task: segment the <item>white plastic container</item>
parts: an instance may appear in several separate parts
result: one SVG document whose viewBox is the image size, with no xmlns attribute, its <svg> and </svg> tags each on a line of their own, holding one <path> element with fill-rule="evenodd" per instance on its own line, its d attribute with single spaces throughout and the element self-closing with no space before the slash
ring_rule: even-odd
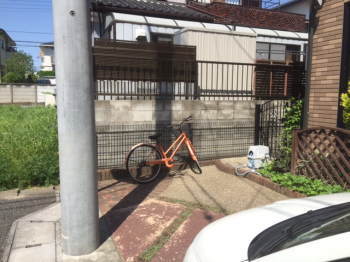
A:
<svg viewBox="0 0 350 262">
<path fill-rule="evenodd" d="M 254 145 L 256 146 L 251 146 L 249 147 L 248 156 L 248 168 L 255 169 L 261 168 L 270 158 L 269 151 L 269 147 L 261 145 Z"/>
</svg>

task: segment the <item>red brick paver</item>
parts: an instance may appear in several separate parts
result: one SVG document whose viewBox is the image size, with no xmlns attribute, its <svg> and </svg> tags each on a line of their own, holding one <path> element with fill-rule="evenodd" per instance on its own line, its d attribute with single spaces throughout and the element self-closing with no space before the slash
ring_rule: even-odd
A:
<svg viewBox="0 0 350 262">
<path fill-rule="evenodd" d="M 199 231 L 207 225 L 212 222 L 224 216 L 223 215 L 199 209 L 195 209 L 192 214 L 178 229 L 171 238 L 169 242 L 161 249 L 153 259 L 152 262 L 171 262 L 169 261 L 179 262 L 183 261 L 186 251 L 189 246 Z"/>
</svg>

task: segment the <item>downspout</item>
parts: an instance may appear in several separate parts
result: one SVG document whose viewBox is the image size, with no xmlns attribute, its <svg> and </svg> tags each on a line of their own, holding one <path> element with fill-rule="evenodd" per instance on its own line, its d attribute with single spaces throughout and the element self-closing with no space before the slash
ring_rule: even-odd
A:
<svg viewBox="0 0 350 262">
<path fill-rule="evenodd" d="M 302 126 L 304 129 L 310 127 L 308 126 L 309 114 L 309 104 L 311 84 L 311 80 L 312 60 L 312 47 L 313 43 L 314 27 L 314 22 L 316 11 L 315 13 L 314 1 L 311 1 L 311 5 L 310 9 L 309 20 L 308 30 L 309 34 L 308 40 L 307 59 L 306 71 L 307 73 L 307 81 L 305 89 L 304 100 L 303 116 L 302 121 Z"/>
</svg>

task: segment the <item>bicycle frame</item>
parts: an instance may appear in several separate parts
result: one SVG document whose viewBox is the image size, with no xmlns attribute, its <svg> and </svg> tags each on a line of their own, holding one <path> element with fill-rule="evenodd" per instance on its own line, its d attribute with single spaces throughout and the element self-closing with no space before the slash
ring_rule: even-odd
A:
<svg viewBox="0 0 350 262">
<path fill-rule="evenodd" d="M 185 144 L 189 152 L 189 153 L 193 160 L 197 160 L 197 155 L 196 157 L 195 151 L 192 144 L 190 140 L 185 132 L 182 132 L 178 137 L 167 150 L 165 152 L 162 146 L 158 144 L 157 147 L 161 153 L 163 158 L 160 160 L 156 160 L 147 162 L 147 164 L 151 165 L 155 165 L 164 163 L 168 168 L 173 168 L 174 164 L 170 162 L 174 162 L 174 157 L 181 147 L 181 146 Z"/>
</svg>

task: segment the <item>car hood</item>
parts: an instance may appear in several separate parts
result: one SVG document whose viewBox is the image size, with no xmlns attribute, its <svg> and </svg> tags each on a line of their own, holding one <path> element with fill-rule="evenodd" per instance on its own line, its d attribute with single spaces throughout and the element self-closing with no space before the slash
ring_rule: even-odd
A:
<svg viewBox="0 0 350 262">
<path fill-rule="evenodd" d="M 324 195 L 313 197 L 280 201 L 274 203 L 266 206 L 250 209 L 227 216 L 212 223 L 203 229 L 194 239 L 186 254 L 184 262 L 239 262 L 247 260 L 247 252 L 250 242 L 262 231 L 275 224 L 287 219 L 304 213 L 308 211 L 323 208 L 332 205 L 350 202 L 350 193 L 337 193 L 339 194 Z"/>
</svg>

